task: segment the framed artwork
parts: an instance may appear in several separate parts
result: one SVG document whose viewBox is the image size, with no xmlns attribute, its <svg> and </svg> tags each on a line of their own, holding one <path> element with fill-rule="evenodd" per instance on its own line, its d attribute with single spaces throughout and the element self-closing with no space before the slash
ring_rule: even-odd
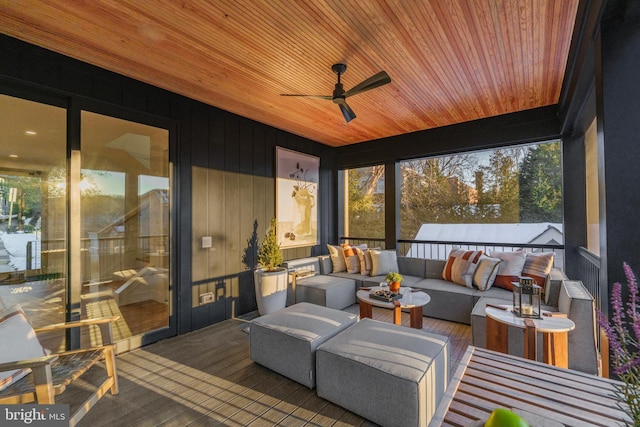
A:
<svg viewBox="0 0 640 427">
<path fill-rule="evenodd" d="M 317 204 L 319 173 L 319 158 L 276 146 L 276 211 L 278 239 L 282 249 L 315 245 L 319 244 L 318 233 L 318 211 Z"/>
</svg>

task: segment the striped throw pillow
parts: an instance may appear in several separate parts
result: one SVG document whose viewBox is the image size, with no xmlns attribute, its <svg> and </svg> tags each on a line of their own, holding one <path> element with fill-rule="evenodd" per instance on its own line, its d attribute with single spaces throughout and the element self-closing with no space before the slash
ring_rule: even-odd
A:
<svg viewBox="0 0 640 427">
<path fill-rule="evenodd" d="M 360 265 L 360 261 L 356 249 L 362 249 L 366 248 L 366 245 L 358 245 L 358 246 L 346 244 L 341 244 L 347 273 L 352 274 L 360 273 L 361 268 Z"/>
<path fill-rule="evenodd" d="M 553 266 L 554 262 L 554 253 L 550 252 L 544 253 L 527 253 L 525 263 L 521 275 L 533 278 L 535 283 L 539 286 L 544 287 L 546 282 L 546 278 Z"/>
<path fill-rule="evenodd" d="M 442 275 L 442 279 L 456 283 L 465 286 L 469 288 L 473 288 L 473 276 L 483 252 L 484 251 L 470 251 L 458 248 L 453 248 L 450 253 L 444 268 Z"/>
<path fill-rule="evenodd" d="M 360 265 L 360 275 L 370 275 L 372 268 L 372 259 L 370 249 L 364 248 L 364 249 L 356 247 L 356 253 L 357 253 Z M 380 250 L 380 248 L 371 248 L 373 249 Z"/>
</svg>

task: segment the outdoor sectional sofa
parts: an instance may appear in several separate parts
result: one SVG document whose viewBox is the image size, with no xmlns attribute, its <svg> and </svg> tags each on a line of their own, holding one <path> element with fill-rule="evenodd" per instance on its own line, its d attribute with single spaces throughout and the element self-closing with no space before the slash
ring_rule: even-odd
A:
<svg viewBox="0 0 640 427">
<path fill-rule="evenodd" d="M 432 299 L 423 309 L 424 316 L 472 325 L 472 345 L 485 347 L 485 319 L 484 308 L 487 303 L 496 303 L 508 304 L 512 301 L 512 291 L 494 286 L 485 291 L 475 288 L 470 288 L 442 279 L 442 274 L 446 261 L 398 256 L 397 261 L 398 268 L 404 279 L 401 285 L 425 291 Z M 546 293 L 543 309 L 554 311 L 564 311 L 576 324 L 576 328 L 569 333 L 569 368 L 597 374 L 597 355 L 595 337 L 595 321 L 594 302 L 592 297 L 580 282 L 568 281 L 566 275 L 561 270 L 554 268 L 547 276 L 545 285 Z M 336 273 L 332 272 L 333 265 L 329 254 L 286 261 L 285 265 L 290 272 L 311 271 L 315 274 L 309 277 L 298 277 L 295 281 L 295 302 L 308 302 L 336 309 L 343 309 L 357 302 L 356 293 L 360 287 L 377 286 L 386 279 L 384 275 L 372 276 L 342 272 Z M 509 353 L 522 355 L 522 331 L 510 326 L 509 333 Z"/>
</svg>

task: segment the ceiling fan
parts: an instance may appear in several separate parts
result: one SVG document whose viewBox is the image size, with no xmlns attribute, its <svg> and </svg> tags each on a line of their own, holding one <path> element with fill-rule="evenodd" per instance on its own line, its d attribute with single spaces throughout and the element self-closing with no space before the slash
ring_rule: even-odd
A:
<svg viewBox="0 0 640 427">
<path fill-rule="evenodd" d="M 346 64 L 333 64 L 331 68 L 337 76 L 337 81 L 332 96 L 315 95 L 281 94 L 281 96 L 296 96 L 318 98 L 332 101 L 339 106 L 347 123 L 356 117 L 355 112 L 347 105 L 346 98 L 347 98 L 392 82 L 389 76 L 384 70 L 368 78 L 346 92 L 340 79 L 342 74 L 344 74 L 347 68 Z"/>
</svg>

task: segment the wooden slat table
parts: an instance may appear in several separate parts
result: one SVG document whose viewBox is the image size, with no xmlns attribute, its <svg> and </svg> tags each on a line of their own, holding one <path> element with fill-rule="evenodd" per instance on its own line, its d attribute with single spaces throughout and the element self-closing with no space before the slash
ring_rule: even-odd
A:
<svg viewBox="0 0 640 427">
<path fill-rule="evenodd" d="M 569 426 L 599 426 L 608 427 L 625 425 L 625 421 L 631 421 L 627 414 L 619 407 L 620 402 L 615 393 L 615 388 L 618 382 L 577 371 L 560 368 L 546 364 L 476 347 L 469 346 L 459 365 L 445 394 L 429 426 L 470 426 L 478 420 L 486 420 L 491 412 L 498 407 L 521 410 Z"/>
</svg>

